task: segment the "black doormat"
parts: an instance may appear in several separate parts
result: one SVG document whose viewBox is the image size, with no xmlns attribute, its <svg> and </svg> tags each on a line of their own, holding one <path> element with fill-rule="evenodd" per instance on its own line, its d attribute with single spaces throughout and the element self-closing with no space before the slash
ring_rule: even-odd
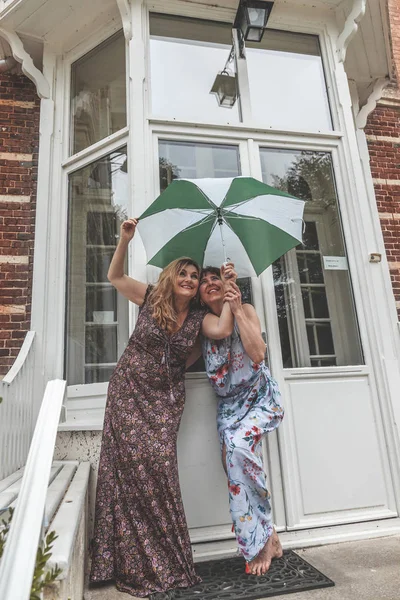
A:
<svg viewBox="0 0 400 600">
<path fill-rule="evenodd" d="M 284 594 L 334 586 L 334 582 L 319 571 L 298 555 L 291 550 L 284 552 L 283 557 L 272 561 L 269 571 L 263 577 L 245 574 L 245 561 L 240 557 L 196 563 L 196 570 L 202 579 L 202 583 L 190 588 L 177 589 L 162 593 L 155 593 L 150 596 L 150 600 L 256 600 Z"/>
</svg>

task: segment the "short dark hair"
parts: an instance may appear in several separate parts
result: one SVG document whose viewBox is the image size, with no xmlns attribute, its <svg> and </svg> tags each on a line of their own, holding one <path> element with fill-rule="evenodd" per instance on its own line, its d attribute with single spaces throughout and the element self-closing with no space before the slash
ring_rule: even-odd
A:
<svg viewBox="0 0 400 600">
<path fill-rule="evenodd" d="M 211 266 L 207 266 L 203 268 L 202 268 L 200 272 L 200 276 L 199 279 L 201 282 L 202 277 L 209 273 L 216 275 L 217 277 L 221 279 L 221 273 L 220 268 Z"/>
</svg>

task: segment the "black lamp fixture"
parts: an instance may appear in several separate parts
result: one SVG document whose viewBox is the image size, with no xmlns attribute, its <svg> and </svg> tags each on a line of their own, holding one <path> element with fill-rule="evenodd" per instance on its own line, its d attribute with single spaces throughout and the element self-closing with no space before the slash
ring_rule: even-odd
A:
<svg viewBox="0 0 400 600">
<path fill-rule="evenodd" d="M 224 70 L 218 73 L 215 80 L 210 93 L 215 94 L 219 107 L 232 108 L 236 102 L 237 96 L 237 87 L 236 76 L 226 69 L 225 67 Z"/>
<path fill-rule="evenodd" d="M 253 42 L 260 42 L 263 36 L 274 2 L 270 1 L 254 0 L 240 0 L 239 6 L 235 17 L 234 28 L 239 30 L 242 40 Z"/>
</svg>

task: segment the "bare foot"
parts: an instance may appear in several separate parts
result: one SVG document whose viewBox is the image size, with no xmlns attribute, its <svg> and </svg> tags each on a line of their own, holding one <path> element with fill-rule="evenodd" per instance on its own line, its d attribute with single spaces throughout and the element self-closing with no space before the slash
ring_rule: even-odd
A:
<svg viewBox="0 0 400 600">
<path fill-rule="evenodd" d="M 272 534 L 263 548 L 259 553 L 256 558 L 249 562 L 246 571 L 256 576 L 264 575 L 269 570 L 272 559 L 282 557 L 283 553 L 279 538 L 274 528 Z"/>
</svg>

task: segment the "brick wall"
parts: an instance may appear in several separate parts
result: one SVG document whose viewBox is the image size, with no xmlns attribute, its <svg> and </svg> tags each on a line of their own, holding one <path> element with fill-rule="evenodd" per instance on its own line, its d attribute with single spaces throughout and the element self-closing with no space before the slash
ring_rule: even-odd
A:
<svg viewBox="0 0 400 600">
<path fill-rule="evenodd" d="M 400 90 L 396 82 L 400 81 L 400 0 L 389 0 L 388 4 L 391 28 L 391 34 L 393 57 L 393 67 L 394 83 L 387 88 L 381 100 L 369 118 L 365 131 L 367 138 L 370 156 L 370 163 L 374 184 L 377 203 L 391 276 L 393 289 L 400 320 Z"/>
<path fill-rule="evenodd" d="M 0 378 L 8 371 L 18 353 L 30 324 L 32 278 L 37 168 L 39 133 L 39 102 L 34 85 L 23 74 L 0 74 Z"/>
</svg>

